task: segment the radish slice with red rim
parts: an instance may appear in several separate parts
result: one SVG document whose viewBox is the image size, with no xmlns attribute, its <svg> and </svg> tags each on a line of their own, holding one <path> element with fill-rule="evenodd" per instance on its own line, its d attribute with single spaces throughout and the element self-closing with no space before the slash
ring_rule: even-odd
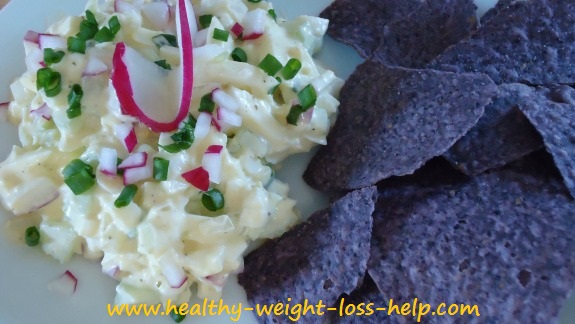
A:
<svg viewBox="0 0 575 324">
<path fill-rule="evenodd" d="M 201 112 L 198 117 L 196 122 L 196 126 L 194 130 L 194 135 L 195 139 L 201 139 L 205 137 L 209 132 L 210 127 L 212 118 L 211 114 L 205 112 Z"/>
<path fill-rule="evenodd" d="M 202 158 L 202 167 L 208 172 L 210 181 L 216 184 L 219 184 L 221 180 L 222 165 L 221 158 L 221 152 L 224 146 L 220 145 L 211 145 L 206 151 Z"/>
<path fill-rule="evenodd" d="M 52 117 L 52 113 L 50 107 L 45 103 L 39 107 L 35 109 L 30 111 L 30 114 L 39 117 L 41 117 L 49 121 Z"/>
<path fill-rule="evenodd" d="M 132 168 L 141 167 L 145 165 L 147 161 L 149 155 L 145 152 L 138 152 L 130 155 L 120 163 L 117 167 L 119 169 L 128 169 Z"/>
<path fill-rule="evenodd" d="M 228 94 L 224 91 L 218 88 L 212 91 L 212 99 L 217 105 L 226 109 L 234 112 L 238 110 L 240 106 L 240 105 L 239 101 L 235 98 Z"/>
<path fill-rule="evenodd" d="M 106 175 L 112 176 L 116 176 L 117 172 L 117 151 L 114 149 L 105 147 L 101 149 L 99 159 L 99 163 L 98 167 L 101 172 Z"/>
<path fill-rule="evenodd" d="M 153 166 L 152 159 L 147 159 L 145 165 L 139 167 L 127 168 L 124 170 L 123 177 L 123 181 L 124 185 L 134 184 L 136 182 L 150 178 L 153 174 Z"/>
<path fill-rule="evenodd" d="M 243 30 L 244 32 L 244 27 L 240 24 L 236 22 L 232 27 L 230 30 L 232 33 L 232 34 L 236 36 L 236 38 L 243 34 Z"/>
<path fill-rule="evenodd" d="M 40 49 L 45 50 L 43 49 L 50 48 L 55 50 L 60 49 L 67 49 L 67 42 L 66 38 L 60 36 L 49 34 L 39 34 L 38 39 L 38 43 L 40 47 Z"/>
<path fill-rule="evenodd" d="M 189 0 L 178 0 L 176 20 L 181 65 L 169 71 L 161 68 L 122 42 L 117 44 L 113 56 L 113 68 L 111 76 L 112 84 L 116 91 L 123 113 L 136 117 L 153 131 L 158 132 L 168 132 L 177 129 L 178 125 L 188 114 L 191 101 L 193 86 L 193 43 L 192 38 L 197 29 L 193 8 Z M 177 93 L 172 93 L 174 88 Z"/>
<path fill-rule="evenodd" d="M 137 137 L 133 125 L 125 123 L 122 123 L 114 125 L 114 130 L 116 137 L 120 139 L 129 153 L 133 152 L 133 151 L 137 144 Z"/>
<path fill-rule="evenodd" d="M 242 120 L 241 116 L 233 112 L 228 110 L 221 107 L 218 107 L 217 112 L 217 120 L 221 127 L 222 125 L 222 129 L 226 129 L 229 127 L 240 127 L 242 124 Z"/>
<path fill-rule="evenodd" d="M 61 276 L 54 280 L 48 283 L 48 290 L 56 292 L 64 296 L 69 297 L 73 295 L 77 289 L 77 285 L 78 281 L 74 274 L 67 269 Z"/>
<path fill-rule="evenodd" d="M 32 42 L 33 43 L 38 44 L 39 41 L 39 37 L 40 33 L 34 31 L 28 30 L 30 31 L 27 31 L 24 37 L 24 41 Z"/>
<path fill-rule="evenodd" d="M 202 166 L 197 168 L 189 171 L 182 174 L 182 176 L 187 182 L 191 184 L 198 189 L 202 191 L 207 191 L 209 188 L 209 174 Z"/>
<path fill-rule="evenodd" d="M 182 287 L 188 278 L 182 267 L 178 264 L 174 256 L 175 252 L 169 251 L 160 258 L 159 263 L 162 273 L 166 278 L 171 288 L 178 288 Z"/>
<path fill-rule="evenodd" d="M 244 27 L 242 39 L 245 40 L 250 40 L 259 38 L 265 31 L 265 26 L 267 17 L 267 13 L 262 9 L 258 8 L 248 12 L 244 17 L 242 26 Z"/>
</svg>

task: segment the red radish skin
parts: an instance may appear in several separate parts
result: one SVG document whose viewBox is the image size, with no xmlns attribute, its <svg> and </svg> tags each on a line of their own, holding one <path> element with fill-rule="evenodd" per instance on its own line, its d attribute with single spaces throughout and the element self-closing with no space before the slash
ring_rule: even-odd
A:
<svg viewBox="0 0 575 324">
<path fill-rule="evenodd" d="M 147 161 L 149 155 L 145 152 L 138 152 L 130 155 L 120 163 L 117 167 L 119 169 L 128 169 L 132 168 L 141 167 L 145 165 Z"/>
<path fill-rule="evenodd" d="M 230 30 L 236 37 L 237 38 L 239 38 L 242 34 L 244 30 L 243 26 L 240 24 L 236 22 L 232 27 Z"/>
<path fill-rule="evenodd" d="M 187 0 L 178 0 L 176 21 L 177 25 L 179 48 L 181 60 L 181 65 L 177 68 L 166 73 L 166 77 L 160 80 L 146 80 L 147 72 L 160 70 L 153 62 L 141 59 L 141 55 L 122 42 L 117 44 L 113 56 L 113 67 L 111 75 L 111 80 L 117 94 L 123 113 L 136 117 L 153 131 L 158 132 L 168 132 L 177 129 L 179 123 L 187 117 L 191 101 L 193 86 L 193 31 L 197 29 L 192 4 Z M 171 98 L 175 97 L 180 99 L 177 105 L 177 112 L 174 117 L 164 121 L 158 120 L 157 116 L 165 116 L 164 112 L 156 111 L 164 107 L 150 103 L 146 98 L 163 98 Z M 169 93 L 170 89 L 170 77 L 178 79 L 178 95 Z M 141 66 L 130 65 L 129 60 L 137 60 Z M 134 89 L 134 85 L 139 85 L 145 87 L 142 89 Z M 140 73 L 140 79 L 131 76 Z M 165 104 L 175 104 L 169 100 L 166 100 Z M 152 83 L 156 81 L 156 87 Z"/>
<path fill-rule="evenodd" d="M 67 269 L 61 276 L 54 280 L 48 283 L 48 290 L 56 292 L 66 297 L 70 297 L 76 292 L 77 288 L 78 280 L 74 274 Z"/>
<path fill-rule="evenodd" d="M 38 116 L 43 118 L 48 121 L 51 120 L 52 116 L 50 107 L 45 103 L 43 105 L 35 109 L 30 111 L 31 115 Z"/>
<path fill-rule="evenodd" d="M 2 102 L 4 103 L 0 103 L 0 121 L 6 121 L 7 119 L 7 114 L 9 106 L 9 102 Z"/>
<path fill-rule="evenodd" d="M 209 174 L 202 166 L 182 174 L 182 177 L 188 182 L 198 189 L 202 191 L 207 191 L 209 188 Z"/>
<path fill-rule="evenodd" d="M 146 164 L 142 166 L 138 167 L 128 168 L 124 169 L 123 180 L 124 185 L 134 184 L 139 181 L 147 179 L 152 177 L 153 173 L 153 166 L 152 159 L 147 159 Z"/>
<path fill-rule="evenodd" d="M 98 167 L 101 173 L 106 175 L 115 177 L 117 173 L 117 151 L 111 148 L 107 148 L 103 147 L 100 153 L 99 159 L 99 163 Z"/>
<path fill-rule="evenodd" d="M 39 37 L 40 33 L 34 31 L 28 30 L 30 31 L 27 31 L 24 37 L 24 40 L 30 42 L 37 44 L 38 44 L 39 40 Z"/>
<path fill-rule="evenodd" d="M 218 154 L 222 151 L 223 147 L 222 145 L 210 145 L 207 149 L 205 153 L 208 154 L 209 154 L 213 153 Z"/>
</svg>

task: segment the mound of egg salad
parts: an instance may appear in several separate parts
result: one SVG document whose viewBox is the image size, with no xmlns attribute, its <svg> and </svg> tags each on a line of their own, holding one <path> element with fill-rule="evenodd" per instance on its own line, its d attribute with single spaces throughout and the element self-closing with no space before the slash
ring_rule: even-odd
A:
<svg viewBox="0 0 575 324">
<path fill-rule="evenodd" d="M 195 290 L 199 298 L 219 298 L 228 276 L 243 270 L 243 258 L 250 243 L 262 239 L 278 237 L 301 219 L 293 201 L 288 196 L 288 186 L 274 177 L 274 166 L 293 153 L 309 151 L 315 144 L 326 144 L 326 136 L 335 119 L 339 102 L 336 98 L 343 83 L 334 73 L 317 65 L 312 56 L 320 47 L 328 22 L 318 17 L 300 16 L 291 22 L 277 17 L 270 2 L 241 0 L 191 0 L 199 29 L 193 36 L 193 94 L 188 115 L 174 131 L 154 132 L 138 118 L 124 113 L 110 78 L 113 67 L 112 57 L 117 43 L 123 42 L 163 70 L 180 65 L 174 19 L 175 1 L 90 1 L 82 15 L 66 18 L 53 25 L 44 33 L 28 33 L 24 42 L 27 71 L 11 84 L 12 100 L 9 105 L 7 119 L 17 125 L 21 146 L 14 146 L 8 158 L 0 164 L 0 195 L 2 203 L 14 216 L 8 222 L 27 243 L 32 230 L 44 252 L 61 262 L 66 262 L 75 254 L 100 261 L 103 272 L 118 280 L 115 303 L 167 302 L 186 302 Z"/>
</svg>

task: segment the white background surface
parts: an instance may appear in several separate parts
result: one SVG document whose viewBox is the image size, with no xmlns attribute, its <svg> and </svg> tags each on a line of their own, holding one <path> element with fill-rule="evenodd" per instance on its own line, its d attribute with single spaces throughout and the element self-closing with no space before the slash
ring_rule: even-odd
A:
<svg viewBox="0 0 575 324">
<path fill-rule="evenodd" d="M 146 317 L 108 317 L 105 305 L 112 302 L 115 294 L 115 281 L 100 272 L 100 264 L 76 258 L 70 263 L 62 265 L 42 253 L 41 249 L 15 245 L 6 241 L 0 230 L 0 323 L 7 324 L 50 323 L 69 324 L 114 323 L 174 323 L 168 316 Z M 0 25 L 2 45 L 0 60 L 0 102 L 9 100 L 9 83 L 25 70 L 22 40 L 26 30 L 43 31 L 49 24 L 66 15 L 82 15 L 85 4 L 83 0 L 12 0 L 0 13 Z M 281 178 L 289 179 L 291 196 L 296 199 L 305 216 L 326 204 L 325 198 L 315 194 L 299 180 L 310 155 L 299 155 L 284 162 L 284 169 L 278 173 Z M 324 49 L 319 56 L 325 66 L 335 71 L 341 77 L 346 78 L 362 60 L 349 48 L 326 38 Z M 278 16 L 292 18 L 300 14 L 317 14 L 331 2 L 330 0 L 273 0 Z M 69 268 L 78 278 L 78 289 L 75 295 L 70 298 L 64 298 L 47 290 L 46 284 L 56 278 Z M 5 159 L 12 145 L 18 143 L 14 126 L 3 123 L 0 126 L 0 159 Z M 232 284 L 224 292 L 224 302 L 230 305 L 239 302 L 246 304 L 244 291 L 236 284 Z M 193 318 L 188 317 L 183 323 L 223 323 L 230 322 L 227 317 Z M 575 308 L 570 301 L 569 315 L 564 314 L 564 323 L 573 323 L 566 318 L 575 319 Z M 243 311 L 240 323 L 255 323 L 254 316 Z M 481 12 L 497 0 L 477 0 Z M 6 212 L 0 210 L 0 225 L 8 216 Z M 0 5 L 8 0 L 0 0 Z"/>
</svg>

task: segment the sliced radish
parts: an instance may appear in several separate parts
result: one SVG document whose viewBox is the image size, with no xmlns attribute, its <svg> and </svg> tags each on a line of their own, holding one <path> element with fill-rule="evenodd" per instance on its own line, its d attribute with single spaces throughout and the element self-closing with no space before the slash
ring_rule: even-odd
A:
<svg viewBox="0 0 575 324">
<path fill-rule="evenodd" d="M 85 67 L 84 66 L 83 76 L 93 76 L 98 75 L 107 71 L 108 67 L 102 60 L 97 57 L 93 55 L 89 56 L 88 61 Z"/>
<path fill-rule="evenodd" d="M 223 288 L 224 286 L 227 281 L 229 274 L 213 274 L 215 275 L 210 275 L 204 278 L 213 285 L 219 288 Z"/>
<path fill-rule="evenodd" d="M 48 283 L 48 290 L 56 292 L 64 296 L 69 297 L 73 295 L 77 289 L 77 285 L 78 281 L 74 274 L 67 270 L 58 278 Z"/>
<path fill-rule="evenodd" d="M 136 6 L 129 2 L 121 0 L 115 0 L 114 3 L 114 11 L 120 13 L 138 12 L 139 10 Z"/>
<path fill-rule="evenodd" d="M 55 50 L 58 49 L 67 49 L 67 42 L 66 38 L 60 36 L 49 34 L 39 34 L 38 39 L 38 43 L 41 49 L 43 50 L 47 48 L 50 48 Z"/>
<path fill-rule="evenodd" d="M 244 17 L 242 26 L 244 27 L 242 39 L 245 40 L 250 40 L 259 38 L 265 32 L 265 28 L 267 16 L 267 12 L 262 9 L 258 8 L 248 12 Z"/>
<path fill-rule="evenodd" d="M 182 174 L 182 177 L 188 182 L 198 189 L 202 191 L 207 191 L 209 188 L 209 180 L 210 182 L 209 174 L 203 167 L 199 167 L 190 171 L 189 171 Z"/>
<path fill-rule="evenodd" d="M 314 110 L 314 108 L 312 107 L 306 111 L 301 115 L 301 119 L 303 124 L 309 124 L 313 116 Z"/>
<path fill-rule="evenodd" d="M 222 163 L 221 160 L 221 153 L 223 146 L 219 145 L 211 145 L 206 151 L 202 158 L 202 167 L 208 172 L 209 176 L 209 180 L 214 183 L 219 184 L 221 180 Z"/>
<path fill-rule="evenodd" d="M 30 114 L 38 117 L 42 117 L 47 120 L 51 120 L 52 116 L 52 113 L 50 107 L 45 103 L 39 107 L 35 109 L 30 111 Z"/>
<path fill-rule="evenodd" d="M 117 151 L 114 149 L 105 147 L 101 149 L 99 159 L 99 165 L 98 165 L 100 172 L 106 175 L 112 176 L 116 176 L 117 172 Z"/>
<path fill-rule="evenodd" d="M 239 38 L 242 34 L 244 30 L 244 27 L 240 24 L 236 22 L 232 27 L 230 30 L 232 33 L 232 34 L 236 36 L 236 38 Z"/>
<path fill-rule="evenodd" d="M 160 258 L 159 262 L 162 273 L 166 278 L 171 288 L 181 288 L 188 278 L 182 267 L 178 264 L 173 254 L 175 253 L 166 253 Z"/>
<path fill-rule="evenodd" d="M 196 126 L 194 130 L 194 135 L 195 139 L 201 139 L 205 137 L 209 132 L 210 127 L 212 118 L 211 114 L 205 112 L 201 112 L 198 117 L 197 119 Z"/>
<path fill-rule="evenodd" d="M 221 107 L 218 107 L 217 112 L 217 120 L 220 125 L 223 129 L 227 129 L 228 125 L 230 127 L 240 127 L 242 124 L 242 117 L 239 115 L 229 110 L 225 109 Z"/>
<path fill-rule="evenodd" d="M 32 42 L 33 43 L 38 44 L 39 41 L 39 37 L 40 33 L 34 31 L 28 30 L 30 31 L 27 31 L 24 37 L 24 41 Z"/>
<path fill-rule="evenodd" d="M 120 163 L 117 167 L 119 169 L 127 169 L 141 167 L 145 165 L 147 161 L 149 155 L 145 152 L 138 152 L 130 155 Z"/>
<path fill-rule="evenodd" d="M 212 99 L 217 105 L 226 109 L 234 112 L 238 110 L 240 106 L 240 105 L 239 101 L 222 90 L 218 88 L 216 88 L 216 89 L 212 91 Z"/>
<path fill-rule="evenodd" d="M 222 128 L 220 124 L 217 119 L 216 119 L 212 117 L 211 121 L 211 125 L 213 125 L 219 133 L 220 132 L 222 131 Z"/>
<path fill-rule="evenodd" d="M 146 3 L 142 5 L 142 12 L 143 16 L 147 18 L 152 24 L 155 28 L 159 30 L 167 29 L 170 17 L 170 12 L 169 5 L 164 1 L 161 2 L 152 2 Z"/>
<path fill-rule="evenodd" d="M 27 54 L 25 60 L 26 66 L 28 71 L 34 73 L 39 69 L 43 67 L 43 52 L 37 44 L 29 41 L 24 41 L 24 45 L 26 49 Z"/>
<path fill-rule="evenodd" d="M 177 129 L 178 124 L 187 116 L 191 101 L 193 85 L 193 44 L 192 37 L 197 28 L 193 8 L 189 0 L 178 0 L 176 22 L 181 62 L 180 66 L 169 71 L 162 69 L 122 42 L 117 44 L 113 56 L 113 68 L 111 76 L 111 80 L 117 94 L 123 113 L 136 117 L 153 131 L 160 132 L 167 132 Z M 176 93 L 172 93 L 175 88 Z"/>
<path fill-rule="evenodd" d="M 133 152 L 133 151 L 137 144 L 137 137 L 133 125 L 125 123 L 115 124 L 114 128 L 115 136 L 120 139 L 129 153 Z"/>
<path fill-rule="evenodd" d="M 7 119 L 7 111 L 9 107 L 9 102 L 2 102 L 4 103 L 0 103 L 0 121 L 6 121 Z"/>
<path fill-rule="evenodd" d="M 124 185 L 134 184 L 136 182 L 150 178 L 153 174 L 153 168 L 152 159 L 147 159 L 145 165 L 138 167 L 128 168 L 124 170 L 123 181 Z"/>
<path fill-rule="evenodd" d="M 118 266 L 114 266 L 108 269 L 104 269 L 104 267 L 102 267 L 102 272 L 107 275 L 111 277 L 116 279 L 120 271 L 119 267 Z"/>
</svg>

